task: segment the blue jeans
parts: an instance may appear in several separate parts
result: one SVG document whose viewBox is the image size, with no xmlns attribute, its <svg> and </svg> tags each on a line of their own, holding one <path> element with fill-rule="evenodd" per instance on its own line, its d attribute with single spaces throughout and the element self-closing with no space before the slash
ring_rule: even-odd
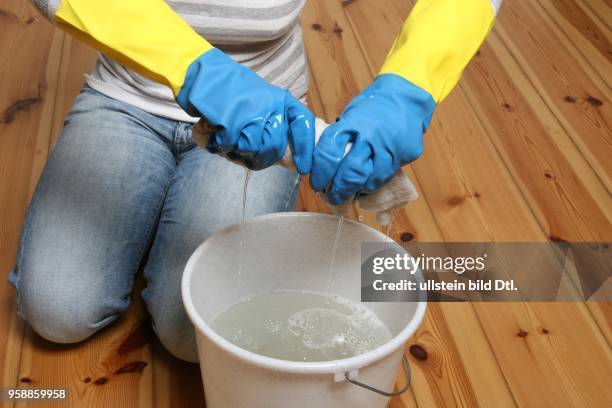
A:
<svg viewBox="0 0 612 408">
<path fill-rule="evenodd" d="M 80 342 L 117 318 L 129 305 L 135 275 L 149 249 L 144 271 L 147 286 L 142 295 L 153 322 L 153 328 L 166 348 L 177 357 L 189 361 L 197 361 L 194 331 L 184 311 L 180 291 L 181 274 L 190 254 L 211 234 L 242 219 L 243 190 L 246 172 L 243 168 L 197 147 L 191 137 L 191 124 L 158 117 L 84 87 L 67 117 L 60 137 L 47 163 L 31 202 L 23 231 L 15 269 L 10 273 L 9 281 L 16 288 L 19 314 L 44 338 L 59 343 Z M 247 192 L 247 217 L 293 209 L 299 181 L 297 174 L 276 166 L 251 174 Z"/>
</svg>

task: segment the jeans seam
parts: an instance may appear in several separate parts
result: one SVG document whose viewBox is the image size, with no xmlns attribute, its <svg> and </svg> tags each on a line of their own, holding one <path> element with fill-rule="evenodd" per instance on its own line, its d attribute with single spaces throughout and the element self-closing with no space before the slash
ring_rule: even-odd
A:
<svg viewBox="0 0 612 408">
<path fill-rule="evenodd" d="M 155 215 L 152 219 L 147 226 L 146 237 L 143 241 L 141 247 L 138 252 L 138 261 L 135 268 L 132 272 L 133 277 L 138 271 L 142 264 L 142 258 L 146 249 L 149 247 L 153 239 L 153 231 L 156 229 L 152 227 L 158 223 L 163 205 L 167 197 L 167 193 L 176 173 L 176 168 L 168 178 L 164 187 L 163 192 L 155 210 Z"/>
</svg>

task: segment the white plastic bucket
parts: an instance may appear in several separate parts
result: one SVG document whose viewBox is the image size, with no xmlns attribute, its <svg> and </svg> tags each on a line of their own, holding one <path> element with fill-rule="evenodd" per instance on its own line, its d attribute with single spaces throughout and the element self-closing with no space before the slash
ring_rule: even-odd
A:
<svg viewBox="0 0 612 408">
<path fill-rule="evenodd" d="M 188 314 L 195 327 L 207 408 L 344 407 L 385 407 L 389 397 L 347 381 L 352 380 L 377 390 L 392 392 L 397 370 L 403 358 L 404 345 L 420 324 L 426 308 L 426 302 L 366 303 L 368 307 L 384 322 L 392 334 L 392 339 L 378 348 L 351 358 L 322 362 L 293 362 L 266 357 L 240 348 L 215 333 L 208 325 L 221 311 L 247 297 L 279 290 L 302 290 L 326 293 L 328 286 L 330 256 L 338 225 L 338 217 L 312 213 L 287 213 L 261 216 L 227 228 L 213 235 L 196 250 L 187 263 L 182 282 L 182 296 Z M 363 224 L 344 220 L 334 263 L 331 292 L 354 302 L 360 302 L 361 286 L 361 242 L 383 242 L 388 239 L 384 234 Z"/>
</svg>

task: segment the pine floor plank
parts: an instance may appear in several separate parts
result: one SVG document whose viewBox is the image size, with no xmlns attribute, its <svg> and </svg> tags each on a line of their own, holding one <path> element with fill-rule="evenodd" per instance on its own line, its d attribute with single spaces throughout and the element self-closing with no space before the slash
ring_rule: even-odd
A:
<svg viewBox="0 0 612 408">
<path fill-rule="evenodd" d="M 154 403 L 154 408 L 204 408 L 205 406 L 203 386 L 199 366 L 195 364 L 186 363 L 173 357 L 161 344 L 156 338 L 153 344 L 153 367 L 154 381 L 153 385 Z"/>
<path fill-rule="evenodd" d="M 496 35 L 492 35 L 466 73 L 462 87 L 501 156 L 517 182 L 545 234 L 550 241 L 587 242 L 609 242 L 612 237 L 612 202 L 607 190 L 559 122 L 543 101 Z M 612 334 L 609 323 L 602 312 L 610 308 L 605 303 L 588 303 L 587 305 L 608 340 L 612 339 Z"/>
<path fill-rule="evenodd" d="M 608 34 L 612 28 L 612 2 L 609 0 L 575 0 L 576 4 L 595 22 L 599 29 L 603 31 L 607 30 Z"/>
<path fill-rule="evenodd" d="M 572 142 L 567 133 L 533 87 L 496 35 L 492 35 L 489 42 L 483 46 L 480 53 L 466 73 L 462 87 L 484 126 L 510 170 L 523 187 L 523 191 L 549 238 L 554 241 L 564 240 L 569 241 L 609 240 L 612 233 L 608 227 L 612 216 L 608 191 Z"/>
<path fill-rule="evenodd" d="M 17 245 L 28 202 L 47 155 L 46 147 L 50 138 L 49 126 L 51 122 L 57 83 L 56 79 L 64 34 L 56 33 L 49 24 L 40 21 L 35 10 L 28 3 L 2 0 L 0 4 L 0 103 L 0 340 L 0 387 L 16 387 L 24 324 L 16 313 L 14 289 L 6 282 L 8 272 L 15 265 Z M 5 406 L 13 405 L 6 402 Z"/>
<path fill-rule="evenodd" d="M 565 48 L 587 73 L 590 78 L 602 89 L 610 89 L 612 81 L 612 74 L 609 69 L 612 59 L 612 45 L 610 41 L 611 32 L 606 28 L 600 29 L 596 22 L 598 20 L 592 16 L 573 0 L 539 0 L 531 3 L 541 18 L 549 23 L 549 27 L 554 31 L 556 36 L 563 44 Z"/>
<path fill-rule="evenodd" d="M 53 118 L 51 143 L 49 149 L 53 147 L 60 133 L 65 117 L 72 106 L 84 83 L 84 75 L 91 72 L 97 57 L 97 52 L 85 44 L 66 34 L 63 45 L 62 54 L 58 83 L 58 91 L 56 97 L 56 102 Z"/>
<path fill-rule="evenodd" d="M 505 4 L 499 17 L 496 31 L 536 87 L 551 110 L 557 117 L 596 172 L 608 190 L 612 192 L 612 161 L 608 159 L 612 154 L 612 108 L 609 89 L 601 89 L 587 74 L 557 38 L 546 19 L 540 18 L 530 2 L 512 1 Z"/>
<path fill-rule="evenodd" d="M 462 86 L 496 147 L 521 188 L 534 213 L 538 216 L 545 234 L 553 241 L 576 241 L 609 242 L 612 238 L 612 202 L 609 191 L 573 142 L 570 134 L 561 124 L 512 54 L 494 32 L 466 72 Z M 587 305 L 608 341 L 612 341 L 611 320 L 605 315 L 609 310 L 610 304 L 589 302 Z M 574 41 L 580 45 L 579 35 L 586 37 L 593 35 L 591 31 L 596 29 L 591 20 L 586 21 L 580 12 L 570 8 L 582 24 L 580 35 L 567 24 L 560 25 L 565 34 L 573 36 Z M 590 52 L 589 64 L 597 60 L 602 72 L 612 72 L 611 58 L 599 62 Z M 608 49 L 610 43 L 598 30 L 592 41 L 600 41 L 603 45 L 599 48 Z M 555 2 L 555 7 L 569 7 L 568 2 Z M 540 14 L 539 24 L 545 24 L 546 18 Z M 574 52 L 575 59 L 581 61 L 582 56 Z M 597 77 L 596 73 L 589 73 L 590 78 Z M 556 35 L 562 36 L 560 29 Z M 535 7 L 539 3 L 530 3 Z"/>
</svg>

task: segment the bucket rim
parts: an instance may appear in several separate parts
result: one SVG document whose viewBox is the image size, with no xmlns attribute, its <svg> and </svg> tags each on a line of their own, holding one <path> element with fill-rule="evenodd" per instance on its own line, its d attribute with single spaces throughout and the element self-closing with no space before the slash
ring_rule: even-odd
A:
<svg viewBox="0 0 612 408">
<path fill-rule="evenodd" d="M 232 343 L 215 332 L 201 317 L 197 311 L 191 297 L 190 284 L 194 273 L 196 261 L 210 244 L 210 239 L 216 235 L 224 233 L 240 224 L 233 224 L 217 232 L 203 242 L 191 255 L 185 267 L 181 283 L 181 290 L 182 300 L 188 316 L 193 324 L 196 331 L 199 331 L 217 346 L 244 362 L 263 368 L 286 373 L 303 374 L 335 374 L 350 371 L 364 367 L 384 358 L 396 351 L 403 348 L 410 337 L 414 334 L 424 318 L 427 303 L 426 299 L 415 302 L 396 302 L 400 303 L 416 303 L 417 307 L 411 320 L 398 334 L 382 345 L 365 353 L 344 359 L 316 362 L 302 362 L 278 359 L 261 355 L 242 348 Z M 257 223 L 276 218 L 287 217 L 312 217 L 339 218 L 333 215 L 309 212 L 289 212 L 268 214 L 250 218 L 245 223 Z M 382 238 L 387 236 L 367 225 L 346 218 L 343 222 L 355 224 L 370 229 Z"/>
</svg>

